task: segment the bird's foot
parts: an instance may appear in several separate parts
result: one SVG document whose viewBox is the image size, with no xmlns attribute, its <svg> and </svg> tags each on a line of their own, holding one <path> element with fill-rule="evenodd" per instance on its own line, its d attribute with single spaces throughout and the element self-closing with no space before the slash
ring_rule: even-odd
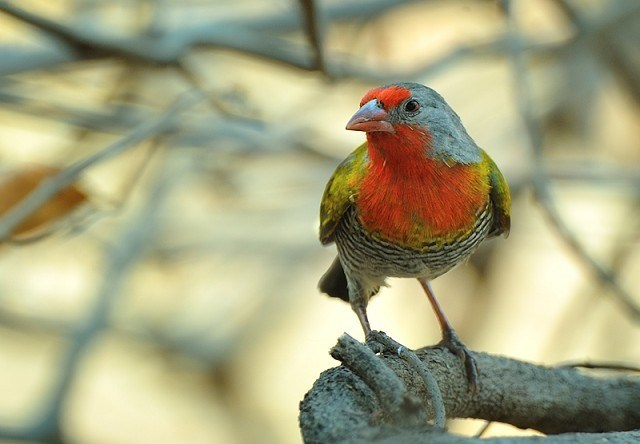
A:
<svg viewBox="0 0 640 444">
<path fill-rule="evenodd" d="M 386 336 L 385 332 L 381 332 L 374 330 L 370 330 L 366 335 L 365 339 L 365 343 L 373 352 L 377 354 L 381 353 L 385 350 L 385 346 L 383 344 L 378 338 L 382 335 Z"/>
<path fill-rule="evenodd" d="M 400 356 L 403 352 L 405 350 L 413 351 L 412 350 L 396 341 L 385 333 L 386 332 L 372 330 L 366 337 L 366 345 L 375 353 L 382 353 L 384 352 Z"/>
<path fill-rule="evenodd" d="M 436 345 L 439 347 L 445 347 L 459 358 L 465 369 L 467 378 L 471 392 L 476 393 L 478 382 L 478 371 L 476 362 L 470 351 L 458 337 L 455 330 L 451 329 L 444 332 L 442 340 Z"/>
</svg>

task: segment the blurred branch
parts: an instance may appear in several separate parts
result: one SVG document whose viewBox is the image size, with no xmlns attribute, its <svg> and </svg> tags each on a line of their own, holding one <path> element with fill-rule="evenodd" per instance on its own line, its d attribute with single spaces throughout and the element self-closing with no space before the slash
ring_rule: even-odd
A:
<svg viewBox="0 0 640 444">
<path fill-rule="evenodd" d="M 83 129 L 108 133 L 117 133 L 130 129 L 132 124 L 140 124 L 149 118 L 148 114 L 140 112 L 139 108 L 125 104 L 113 108 L 111 112 L 107 112 L 96 109 L 76 106 L 68 103 L 54 102 L 45 102 L 42 96 L 33 96 L 17 92 L 18 84 L 11 83 L 8 87 L 0 90 L 0 98 L 5 108 L 11 108 L 20 113 L 60 122 Z"/>
<path fill-rule="evenodd" d="M 540 355 L 548 355 L 550 351 L 557 353 L 565 352 L 571 354 L 575 350 L 576 344 L 584 334 L 584 329 L 567 329 L 567 325 L 573 325 L 577 322 L 581 325 L 590 325 L 592 320 L 598 316 L 599 309 L 592 302 L 607 302 L 600 296 L 600 289 L 587 282 L 582 285 L 587 288 L 576 288 L 570 304 L 564 304 L 561 313 L 552 330 L 548 331 L 546 345 L 539 351 Z M 624 266 L 632 264 L 631 258 L 640 240 L 640 220 L 637 215 L 640 210 L 640 186 L 636 187 L 627 186 L 624 191 L 631 189 L 633 199 L 630 205 L 630 211 L 628 216 L 623 218 L 625 229 L 614 230 L 614 237 L 611 241 L 615 248 L 609 254 L 610 271 L 619 275 L 624 271 Z M 590 185 L 595 185 L 601 187 L 601 176 L 596 176 L 593 180 L 589 174 L 584 178 L 579 175 L 578 179 L 589 180 Z M 635 347 L 635 339 L 631 336 L 620 338 L 618 345 L 627 343 L 629 347 Z M 604 183 L 615 182 L 613 177 L 607 177 Z M 607 366 L 607 362 L 599 362 L 593 365 Z M 632 367 L 627 364 L 620 364 L 628 367 L 630 372 Z M 628 180 L 621 171 L 619 175 Z M 627 227 L 632 234 L 630 238 L 628 234 Z M 553 174 L 549 178 L 554 179 Z"/>
<path fill-rule="evenodd" d="M 314 52 L 314 63 L 315 69 L 324 73 L 327 74 L 324 55 L 323 38 L 324 33 L 322 20 L 321 20 L 319 8 L 314 0 L 299 0 L 301 5 L 304 18 L 304 22 L 307 36 Z"/>
<path fill-rule="evenodd" d="M 557 366 L 559 367 L 563 367 L 580 368 L 598 370 L 609 370 L 623 372 L 629 372 L 640 373 L 640 366 L 636 366 L 623 363 L 613 362 L 594 362 L 583 361 L 579 362 L 566 362 Z"/>
<path fill-rule="evenodd" d="M 543 367 L 502 357 L 474 352 L 479 371 L 478 392 L 472 395 L 467 389 L 464 370 L 455 356 L 441 348 L 423 348 L 415 352 L 436 380 L 440 387 L 448 417 L 484 419 L 508 423 L 521 428 L 531 428 L 550 434 L 565 434 L 546 438 L 546 442 L 600 442 L 605 437 L 610 442 L 630 442 L 640 438 L 640 431 L 624 433 L 601 433 L 640 429 L 640 378 L 595 378 L 587 376 L 574 369 Z M 300 422 L 304 440 L 308 443 L 343 442 L 425 443 L 429 442 L 456 443 L 481 442 L 476 439 L 447 434 L 423 424 L 411 426 L 395 422 L 392 417 L 379 414 L 382 409 L 380 389 L 370 385 L 368 381 L 380 379 L 380 366 L 392 371 L 404 391 L 427 405 L 430 399 L 421 377 L 412 367 L 394 353 L 368 359 L 379 361 L 370 365 L 362 362 L 354 369 L 349 364 L 323 372 L 300 404 Z M 372 352 L 367 347 L 345 334 L 339 338 L 337 345 L 332 350 L 332 355 L 345 363 L 357 361 L 358 357 Z M 528 442 L 529 438 L 505 438 L 508 443 Z M 599 432 L 592 434 L 575 432 Z"/>
<path fill-rule="evenodd" d="M 38 95 L 31 95 L 16 91 L 19 87 L 19 83 L 11 82 L 7 88 L 0 88 L 0 100 L 6 108 L 11 108 L 17 112 L 44 119 L 48 119 L 85 130 L 119 134 L 130 130 L 133 125 L 140 125 L 152 118 L 148 110 L 148 106 L 136 103 L 124 103 L 110 104 L 106 110 L 78 106 L 62 101 L 53 101 L 45 102 L 43 97 Z M 250 129 L 262 128 L 264 121 L 231 112 L 220 97 L 205 89 L 203 83 L 199 81 L 194 81 L 195 75 L 191 69 L 183 68 L 181 63 L 176 69 L 180 74 L 197 93 L 208 99 L 208 103 L 212 105 L 218 113 L 213 120 L 211 115 L 191 117 L 189 124 L 197 133 L 197 128 L 210 128 L 214 124 L 217 128 L 218 122 L 223 129 L 232 126 Z M 181 141 L 181 137 L 191 137 L 184 133 L 176 134 L 177 142 Z M 191 79 L 185 72 L 190 72 Z"/>
<path fill-rule="evenodd" d="M 479 438 L 483 436 L 489 429 L 494 423 L 493 421 L 486 421 L 473 436 L 475 438 Z"/>
<path fill-rule="evenodd" d="M 102 43 L 95 34 L 80 29 L 76 29 L 46 18 L 15 6 L 11 3 L 3 0 L 0 0 L 0 10 L 11 16 L 35 27 L 60 41 L 65 43 L 70 47 L 74 49 L 78 58 L 95 58 L 114 54 L 115 50 L 112 45 L 107 44 L 104 50 L 102 50 Z M 119 48 L 123 56 L 128 52 L 123 48 Z"/>
<path fill-rule="evenodd" d="M 640 5 L 636 2 L 621 2 L 613 3 L 610 9 L 615 11 L 614 20 L 605 20 L 606 26 L 595 25 L 583 17 L 579 9 L 569 0 L 558 0 L 554 3 L 565 15 L 573 25 L 578 34 L 578 39 L 586 38 L 590 40 L 595 54 L 605 61 L 604 66 L 609 67 L 627 87 L 636 103 L 640 104 L 640 59 L 629 55 L 633 53 L 637 47 L 637 29 L 624 29 L 630 21 L 639 19 Z M 625 33 L 631 36 L 625 40 L 620 36 Z"/>
<path fill-rule="evenodd" d="M 123 320 L 118 318 L 110 319 L 109 332 L 127 341 L 132 341 L 159 348 L 170 356 L 174 356 L 181 360 L 187 358 L 195 361 L 211 370 L 224 365 L 230 361 L 231 357 L 251 347 L 256 337 L 272 328 L 283 312 L 290 308 L 294 293 L 285 292 L 277 298 L 267 297 L 256 299 L 241 328 L 226 328 L 224 334 L 220 333 L 221 326 L 229 321 L 226 312 L 215 313 L 205 322 L 190 323 L 187 328 L 176 330 L 172 321 L 165 325 L 150 323 L 143 313 L 136 317 Z M 80 327 L 82 320 L 68 320 L 46 314 L 20 313 L 6 308 L 0 304 L 0 326 L 35 335 L 55 335 L 63 337 L 72 336 Z M 187 255 L 206 255 L 233 250 L 238 254 L 238 246 L 236 241 L 232 247 L 221 245 L 220 241 L 207 242 L 200 240 L 196 245 L 179 247 L 170 251 L 163 249 L 162 244 L 155 244 L 148 254 L 152 260 L 169 261 L 184 260 Z M 286 258 L 282 258 L 282 263 L 275 267 L 276 272 L 262 283 L 267 287 L 275 287 L 285 280 L 299 267 L 301 272 L 312 259 L 313 254 L 305 244 L 297 248 L 287 250 Z M 246 246 L 253 254 L 263 249 L 254 242 Z M 280 260 L 269 254 L 269 260 L 274 263 Z M 269 246 L 268 251 L 273 251 L 274 246 Z M 276 246 L 281 249 L 281 243 Z"/>
<path fill-rule="evenodd" d="M 185 75 L 184 77 L 219 113 L 215 115 L 204 113 L 195 114 L 189 117 L 188 124 L 172 137 L 172 143 L 176 145 L 210 148 L 214 141 L 231 139 L 242 141 L 241 147 L 233 147 L 237 150 L 241 149 L 245 152 L 259 151 L 263 152 L 279 151 L 302 147 L 312 150 L 313 146 L 309 134 L 309 129 L 293 127 L 286 122 L 269 122 L 255 118 L 240 115 L 227 109 L 229 105 L 221 103 L 221 98 L 204 89 L 203 83 L 195 83 Z M 121 133 L 127 131 L 133 126 L 142 125 L 151 118 L 147 107 L 127 104 L 119 104 L 106 111 L 74 106 L 69 104 L 55 102 L 51 104 L 43 103 L 41 98 L 24 95 L 9 91 L 0 91 L 0 100 L 5 100 L 5 105 L 13 105 L 17 111 L 45 119 L 50 119 L 71 125 L 107 133 Z M 218 145 L 217 150 L 224 150 L 226 145 Z M 178 71 L 183 74 L 179 66 Z"/>
<path fill-rule="evenodd" d="M 95 154 L 69 167 L 50 179 L 46 180 L 23 200 L 4 215 L 0 220 L 0 242 L 4 241 L 9 238 L 16 227 L 60 191 L 72 185 L 83 171 L 95 164 L 117 155 L 146 139 L 173 129 L 177 119 L 185 109 L 193 105 L 198 97 L 191 95 L 185 95 L 159 117 L 143 123 L 135 128 L 131 132 L 112 144 Z"/>
<path fill-rule="evenodd" d="M 174 183 L 168 176 L 166 169 L 157 178 L 145 202 L 136 215 L 123 230 L 119 237 L 113 240 L 105 253 L 106 262 L 101 285 L 98 291 L 93 305 L 86 318 L 73 335 L 58 372 L 58 378 L 40 415 L 30 424 L 14 428 L 0 427 L 0 438 L 24 441 L 41 440 L 50 443 L 64 443 L 61 419 L 65 398 L 74 379 L 80 362 L 100 331 L 106 326 L 125 278 L 144 251 L 156 231 L 152 227 L 157 227 L 158 213 Z"/>
<path fill-rule="evenodd" d="M 179 65 L 189 50 L 196 47 L 210 47 L 228 49 L 263 58 L 302 70 L 313 71 L 319 70 L 334 77 L 355 78 L 377 82 L 400 78 L 409 79 L 426 76 L 472 56 L 491 55 L 505 55 L 511 42 L 511 35 L 505 34 L 489 42 L 459 46 L 438 59 L 427 62 L 413 69 L 398 71 L 371 69 L 350 54 L 330 60 L 325 58 L 322 42 L 324 23 L 352 20 L 358 18 L 364 20 L 384 13 L 400 5 L 414 2 L 407 0 L 386 1 L 378 0 L 363 2 L 353 0 L 321 7 L 313 0 L 300 0 L 303 10 L 303 19 L 293 11 L 284 14 L 280 11 L 248 17 L 210 20 L 198 23 L 197 18 L 177 25 L 170 29 L 155 30 L 152 36 L 146 33 L 136 36 L 123 37 L 121 33 L 114 33 L 94 23 L 82 28 L 62 24 L 22 9 L 4 0 L 0 0 L 0 10 L 39 29 L 52 37 L 58 43 L 45 51 L 34 48 L 17 49 L 9 45 L 0 46 L 0 56 L 3 60 L 0 72 L 5 74 L 46 67 L 75 60 L 115 57 L 134 62 L 155 65 Z M 631 8 L 628 15 L 624 11 L 589 25 L 583 35 L 593 37 L 612 29 L 637 12 L 640 8 Z M 554 51 L 571 45 L 573 40 L 559 43 L 521 42 L 521 48 L 538 53 Z M 298 44 L 273 34 L 305 29 L 311 45 Z"/>
<path fill-rule="evenodd" d="M 640 171 L 635 167 L 623 165 L 605 165 L 593 162 L 583 163 L 572 161 L 571 164 L 564 164 L 555 160 L 553 163 L 545 163 L 545 171 L 550 180 L 578 181 L 600 187 L 606 185 L 622 187 L 626 191 L 633 195 L 640 195 Z"/>
<path fill-rule="evenodd" d="M 190 65 L 185 61 L 181 61 L 175 68 L 178 73 L 186 82 L 191 87 L 207 98 L 207 101 L 213 110 L 221 115 L 247 124 L 254 127 L 263 125 L 263 122 L 259 119 L 241 114 L 230 109 L 229 104 L 222 100 L 218 94 L 215 94 L 208 90 L 203 76 L 198 73 L 195 68 Z"/>
<path fill-rule="evenodd" d="M 306 26 L 302 26 L 296 13 L 284 14 L 278 11 L 277 18 L 260 16 L 223 21 L 217 20 L 199 24 L 184 23 L 173 29 L 166 29 L 151 37 L 145 34 L 126 37 L 101 28 L 96 22 L 82 29 L 61 24 L 17 7 L 4 0 L 0 0 L 0 10 L 49 34 L 58 43 L 43 53 L 40 49 L 24 48 L 17 52 L 13 46 L 0 46 L 0 57 L 5 61 L 0 68 L 0 74 L 5 74 L 46 67 L 75 60 L 115 57 L 134 62 L 156 65 L 179 65 L 187 52 L 192 48 L 206 46 L 233 50 L 308 71 L 322 70 L 333 77 L 356 78 L 372 81 L 387 81 L 391 78 L 404 78 L 409 79 L 425 75 L 468 57 L 492 54 L 503 54 L 508 43 L 508 36 L 501 36 L 489 42 L 462 46 L 451 51 L 440 59 L 428 62 L 414 69 L 395 72 L 368 68 L 351 53 L 332 60 L 325 60 L 322 45 L 322 22 L 318 19 L 323 16 L 326 20 L 345 21 L 358 17 L 364 19 L 380 14 L 409 1 L 389 1 L 377 0 L 364 3 L 356 1 L 321 8 L 311 0 L 300 0 L 303 6 Z M 295 30 L 294 25 L 306 29 L 312 45 L 297 44 L 272 33 Z M 557 49 L 562 45 L 533 42 L 528 43 L 529 50 L 544 51 Z M 55 52 L 60 50 L 60 59 L 56 60 Z"/>
<path fill-rule="evenodd" d="M 403 5 L 414 3 L 425 3 L 425 0 L 342 0 L 329 2 L 320 1 L 315 4 L 327 23 L 337 21 L 351 22 L 358 19 L 363 20 L 370 20 Z M 242 16 L 233 20 L 245 23 L 247 27 L 259 31 L 280 32 L 285 33 L 299 30 L 304 27 L 303 20 L 299 14 L 293 13 L 283 13 L 279 10 L 272 13 L 258 14 L 251 17 Z M 197 26 L 209 26 L 208 22 Z"/>
<path fill-rule="evenodd" d="M 512 4 L 509 0 L 503 0 L 507 17 L 508 32 L 512 35 L 511 58 L 514 76 L 517 105 L 525 127 L 533 155 L 533 165 L 532 182 L 536 197 L 545 214 L 559 236 L 581 262 L 598 280 L 602 285 L 609 289 L 617 302 L 624 308 L 624 312 L 640 323 L 640 307 L 636 305 L 633 296 L 626 291 L 618 282 L 614 273 L 604 267 L 594 258 L 590 254 L 567 225 L 560 214 L 550 189 L 549 178 L 544 166 L 544 155 L 543 150 L 544 142 L 540 124 L 533 112 L 531 90 L 528 79 L 528 74 L 523 52 L 519 44 L 520 40 L 517 23 Z"/>
<path fill-rule="evenodd" d="M 240 25 L 232 26 L 218 23 L 206 28 L 187 26 L 172 32 L 168 31 L 152 37 L 142 35 L 127 37 L 102 29 L 94 23 L 83 28 L 62 24 L 17 7 L 6 1 L 0 0 L 0 10 L 13 17 L 31 25 L 44 32 L 71 50 L 76 60 L 114 57 L 135 62 L 156 65 L 173 65 L 178 64 L 187 51 L 193 47 L 204 45 L 236 50 L 249 54 L 266 58 L 303 69 L 314 69 L 305 48 L 278 37 L 257 33 Z M 0 73 L 14 73 L 22 70 L 21 62 L 29 66 L 34 66 L 33 58 L 40 53 L 29 53 L 24 51 L 23 57 L 12 64 L 4 64 Z M 7 50 L 11 51 L 13 47 L 0 47 L 0 55 Z M 65 61 L 69 52 L 64 52 L 59 62 Z M 55 57 L 49 56 L 49 62 L 55 62 Z"/>
</svg>

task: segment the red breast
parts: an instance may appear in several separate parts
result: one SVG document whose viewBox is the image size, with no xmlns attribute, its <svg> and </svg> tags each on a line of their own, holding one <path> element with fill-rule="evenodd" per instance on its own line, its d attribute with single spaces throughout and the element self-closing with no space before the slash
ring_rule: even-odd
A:
<svg viewBox="0 0 640 444">
<path fill-rule="evenodd" d="M 368 133 L 370 168 L 362 184 L 359 198 L 356 203 L 362 224 L 369 232 L 376 233 L 386 240 L 405 246 L 416 247 L 426 242 L 450 239 L 468 231 L 474 226 L 477 216 L 486 206 L 489 196 L 489 185 L 480 165 L 474 164 L 469 165 L 459 164 L 448 166 L 443 161 L 427 157 L 425 153 L 425 137 L 405 128 L 396 128 L 396 134 L 382 133 Z M 391 156 L 385 154 L 391 150 L 395 153 Z"/>
</svg>

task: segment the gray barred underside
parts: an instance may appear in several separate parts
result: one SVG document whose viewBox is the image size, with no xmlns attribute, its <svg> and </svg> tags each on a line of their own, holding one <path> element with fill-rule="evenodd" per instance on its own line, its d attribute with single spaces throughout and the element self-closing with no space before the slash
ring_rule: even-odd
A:
<svg viewBox="0 0 640 444">
<path fill-rule="evenodd" d="M 492 213 L 491 204 L 488 204 L 479 216 L 473 229 L 464 237 L 453 239 L 447 244 L 426 243 L 418 250 L 402 247 L 371 236 L 362 226 L 357 215 L 356 209 L 352 207 L 344 214 L 341 222 L 337 229 L 335 238 L 340 258 L 346 273 L 352 277 L 360 280 L 377 282 L 380 286 L 386 277 L 420 277 L 428 279 L 433 279 L 445 273 L 466 259 L 488 235 L 492 221 Z M 360 282 L 366 286 L 365 282 Z"/>
</svg>

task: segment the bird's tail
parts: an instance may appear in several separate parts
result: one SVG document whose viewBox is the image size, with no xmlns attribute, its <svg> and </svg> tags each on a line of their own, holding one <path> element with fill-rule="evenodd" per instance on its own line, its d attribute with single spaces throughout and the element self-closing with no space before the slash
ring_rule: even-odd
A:
<svg viewBox="0 0 640 444">
<path fill-rule="evenodd" d="M 318 285 L 319 290 L 327 295 L 341 299 L 349 303 L 349 296 L 347 284 L 347 279 L 338 255 L 335 259 L 325 274 L 321 278 Z"/>
</svg>

